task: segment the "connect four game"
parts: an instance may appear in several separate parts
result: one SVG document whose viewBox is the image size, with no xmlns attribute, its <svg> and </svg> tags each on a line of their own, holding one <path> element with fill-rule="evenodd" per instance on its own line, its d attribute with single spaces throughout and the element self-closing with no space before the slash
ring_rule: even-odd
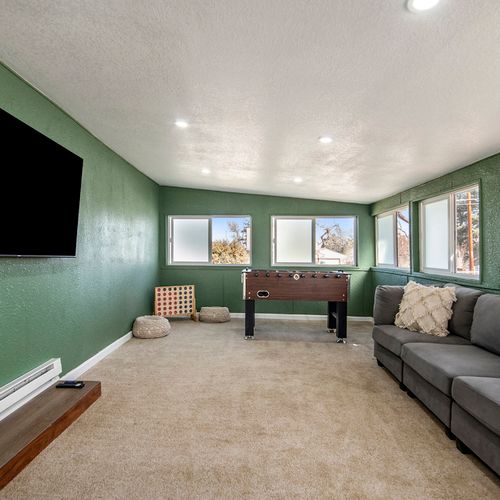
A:
<svg viewBox="0 0 500 500">
<path fill-rule="evenodd" d="M 197 320 L 196 310 L 195 289 L 195 285 L 177 285 L 175 286 L 164 286 L 155 288 L 155 315 L 161 316 L 166 318 L 173 317 L 190 317 L 194 320 Z"/>
</svg>

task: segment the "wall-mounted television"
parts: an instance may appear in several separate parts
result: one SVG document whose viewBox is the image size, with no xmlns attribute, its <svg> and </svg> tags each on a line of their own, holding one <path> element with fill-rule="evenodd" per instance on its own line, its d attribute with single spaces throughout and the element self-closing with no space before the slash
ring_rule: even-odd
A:
<svg viewBox="0 0 500 500">
<path fill-rule="evenodd" d="M 83 160 L 78 156 L 0 108 L 0 257 L 76 257 L 76 248 Z"/>
</svg>

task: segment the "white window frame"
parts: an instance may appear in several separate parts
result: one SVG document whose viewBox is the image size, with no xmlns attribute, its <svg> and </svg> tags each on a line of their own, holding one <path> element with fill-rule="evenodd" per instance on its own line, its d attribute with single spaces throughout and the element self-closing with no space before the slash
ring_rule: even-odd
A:
<svg viewBox="0 0 500 500">
<path fill-rule="evenodd" d="M 221 215 L 169 215 L 166 222 L 167 232 L 166 238 L 167 246 L 167 264 L 174 266 L 207 266 L 240 267 L 251 267 L 252 263 L 252 255 L 253 239 L 252 234 L 253 230 L 252 217 L 249 215 L 227 215 L 223 214 Z M 248 218 L 250 221 L 250 245 L 249 252 L 250 262 L 245 264 L 228 264 L 212 263 L 212 220 L 218 218 Z M 174 235 L 173 232 L 173 221 L 177 219 L 182 219 L 186 220 L 193 219 L 204 219 L 208 220 L 208 253 L 209 261 L 207 262 L 202 261 L 196 262 L 178 262 L 172 260 L 173 252 Z"/>
<path fill-rule="evenodd" d="M 389 211 L 377 215 L 375 219 L 375 234 L 376 266 L 378 267 L 407 270 L 411 269 L 412 256 L 411 249 L 411 234 L 409 236 L 410 238 L 410 266 L 400 266 L 399 263 L 398 240 L 397 233 L 398 229 L 397 222 L 397 213 L 407 209 L 410 220 L 409 227 L 411 232 L 411 221 L 410 206 L 409 205 L 403 205 Z M 393 247 L 394 263 L 385 263 L 379 262 L 378 249 L 378 218 L 392 216 L 393 234 Z"/>
<path fill-rule="evenodd" d="M 350 268 L 350 269 L 358 267 L 358 217 L 354 215 L 331 215 L 303 216 L 273 215 L 271 218 L 271 256 L 272 266 L 277 267 L 298 265 L 306 267 L 332 267 L 345 269 Z M 333 218 L 337 219 L 341 218 L 350 219 L 354 219 L 354 245 L 353 250 L 354 264 L 350 265 L 337 265 L 333 266 L 330 264 L 318 264 L 315 262 L 316 248 L 316 220 L 325 218 L 331 219 Z M 311 248 L 312 262 L 278 262 L 276 259 L 276 220 L 312 220 L 312 229 Z"/>
<path fill-rule="evenodd" d="M 481 196 L 480 187 L 479 183 L 462 187 L 434 197 L 420 201 L 419 206 L 420 222 L 419 233 L 420 269 L 421 273 L 444 275 L 470 280 L 479 281 L 481 274 L 481 268 L 479 274 L 469 273 L 456 273 L 456 208 L 455 195 L 462 192 L 477 189 L 478 191 L 479 203 L 481 206 Z M 426 266 L 425 244 L 425 205 L 436 202 L 448 199 L 448 270 L 432 268 Z M 481 233 L 481 220 L 479 225 L 480 229 L 479 243 L 480 249 L 482 240 Z"/>
</svg>

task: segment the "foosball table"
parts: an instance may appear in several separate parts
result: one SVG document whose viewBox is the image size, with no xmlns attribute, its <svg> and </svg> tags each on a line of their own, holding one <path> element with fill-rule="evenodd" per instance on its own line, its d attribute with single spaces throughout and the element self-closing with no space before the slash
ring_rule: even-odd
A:
<svg viewBox="0 0 500 500">
<path fill-rule="evenodd" d="M 253 339 L 255 324 L 255 300 L 264 300 L 326 301 L 328 305 L 327 328 L 329 332 L 336 333 L 338 343 L 344 343 L 347 335 L 347 306 L 350 275 L 341 271 L 313 271 L 257 270 L 246 269 L 242 271 L 243 297 L 245 304 L 245 339 Z"/>
</svg>

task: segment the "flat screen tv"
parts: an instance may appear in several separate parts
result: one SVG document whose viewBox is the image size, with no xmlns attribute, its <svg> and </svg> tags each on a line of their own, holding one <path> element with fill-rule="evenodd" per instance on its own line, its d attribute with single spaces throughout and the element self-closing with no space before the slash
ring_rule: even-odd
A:
<svg viewBox="0 0 500 500">
<path fill-rule="evenodd" d="M 0 108 L 0 257 L 76 257 L 76 248 L 83 159 L 3 110 Z"/>
</svg>

